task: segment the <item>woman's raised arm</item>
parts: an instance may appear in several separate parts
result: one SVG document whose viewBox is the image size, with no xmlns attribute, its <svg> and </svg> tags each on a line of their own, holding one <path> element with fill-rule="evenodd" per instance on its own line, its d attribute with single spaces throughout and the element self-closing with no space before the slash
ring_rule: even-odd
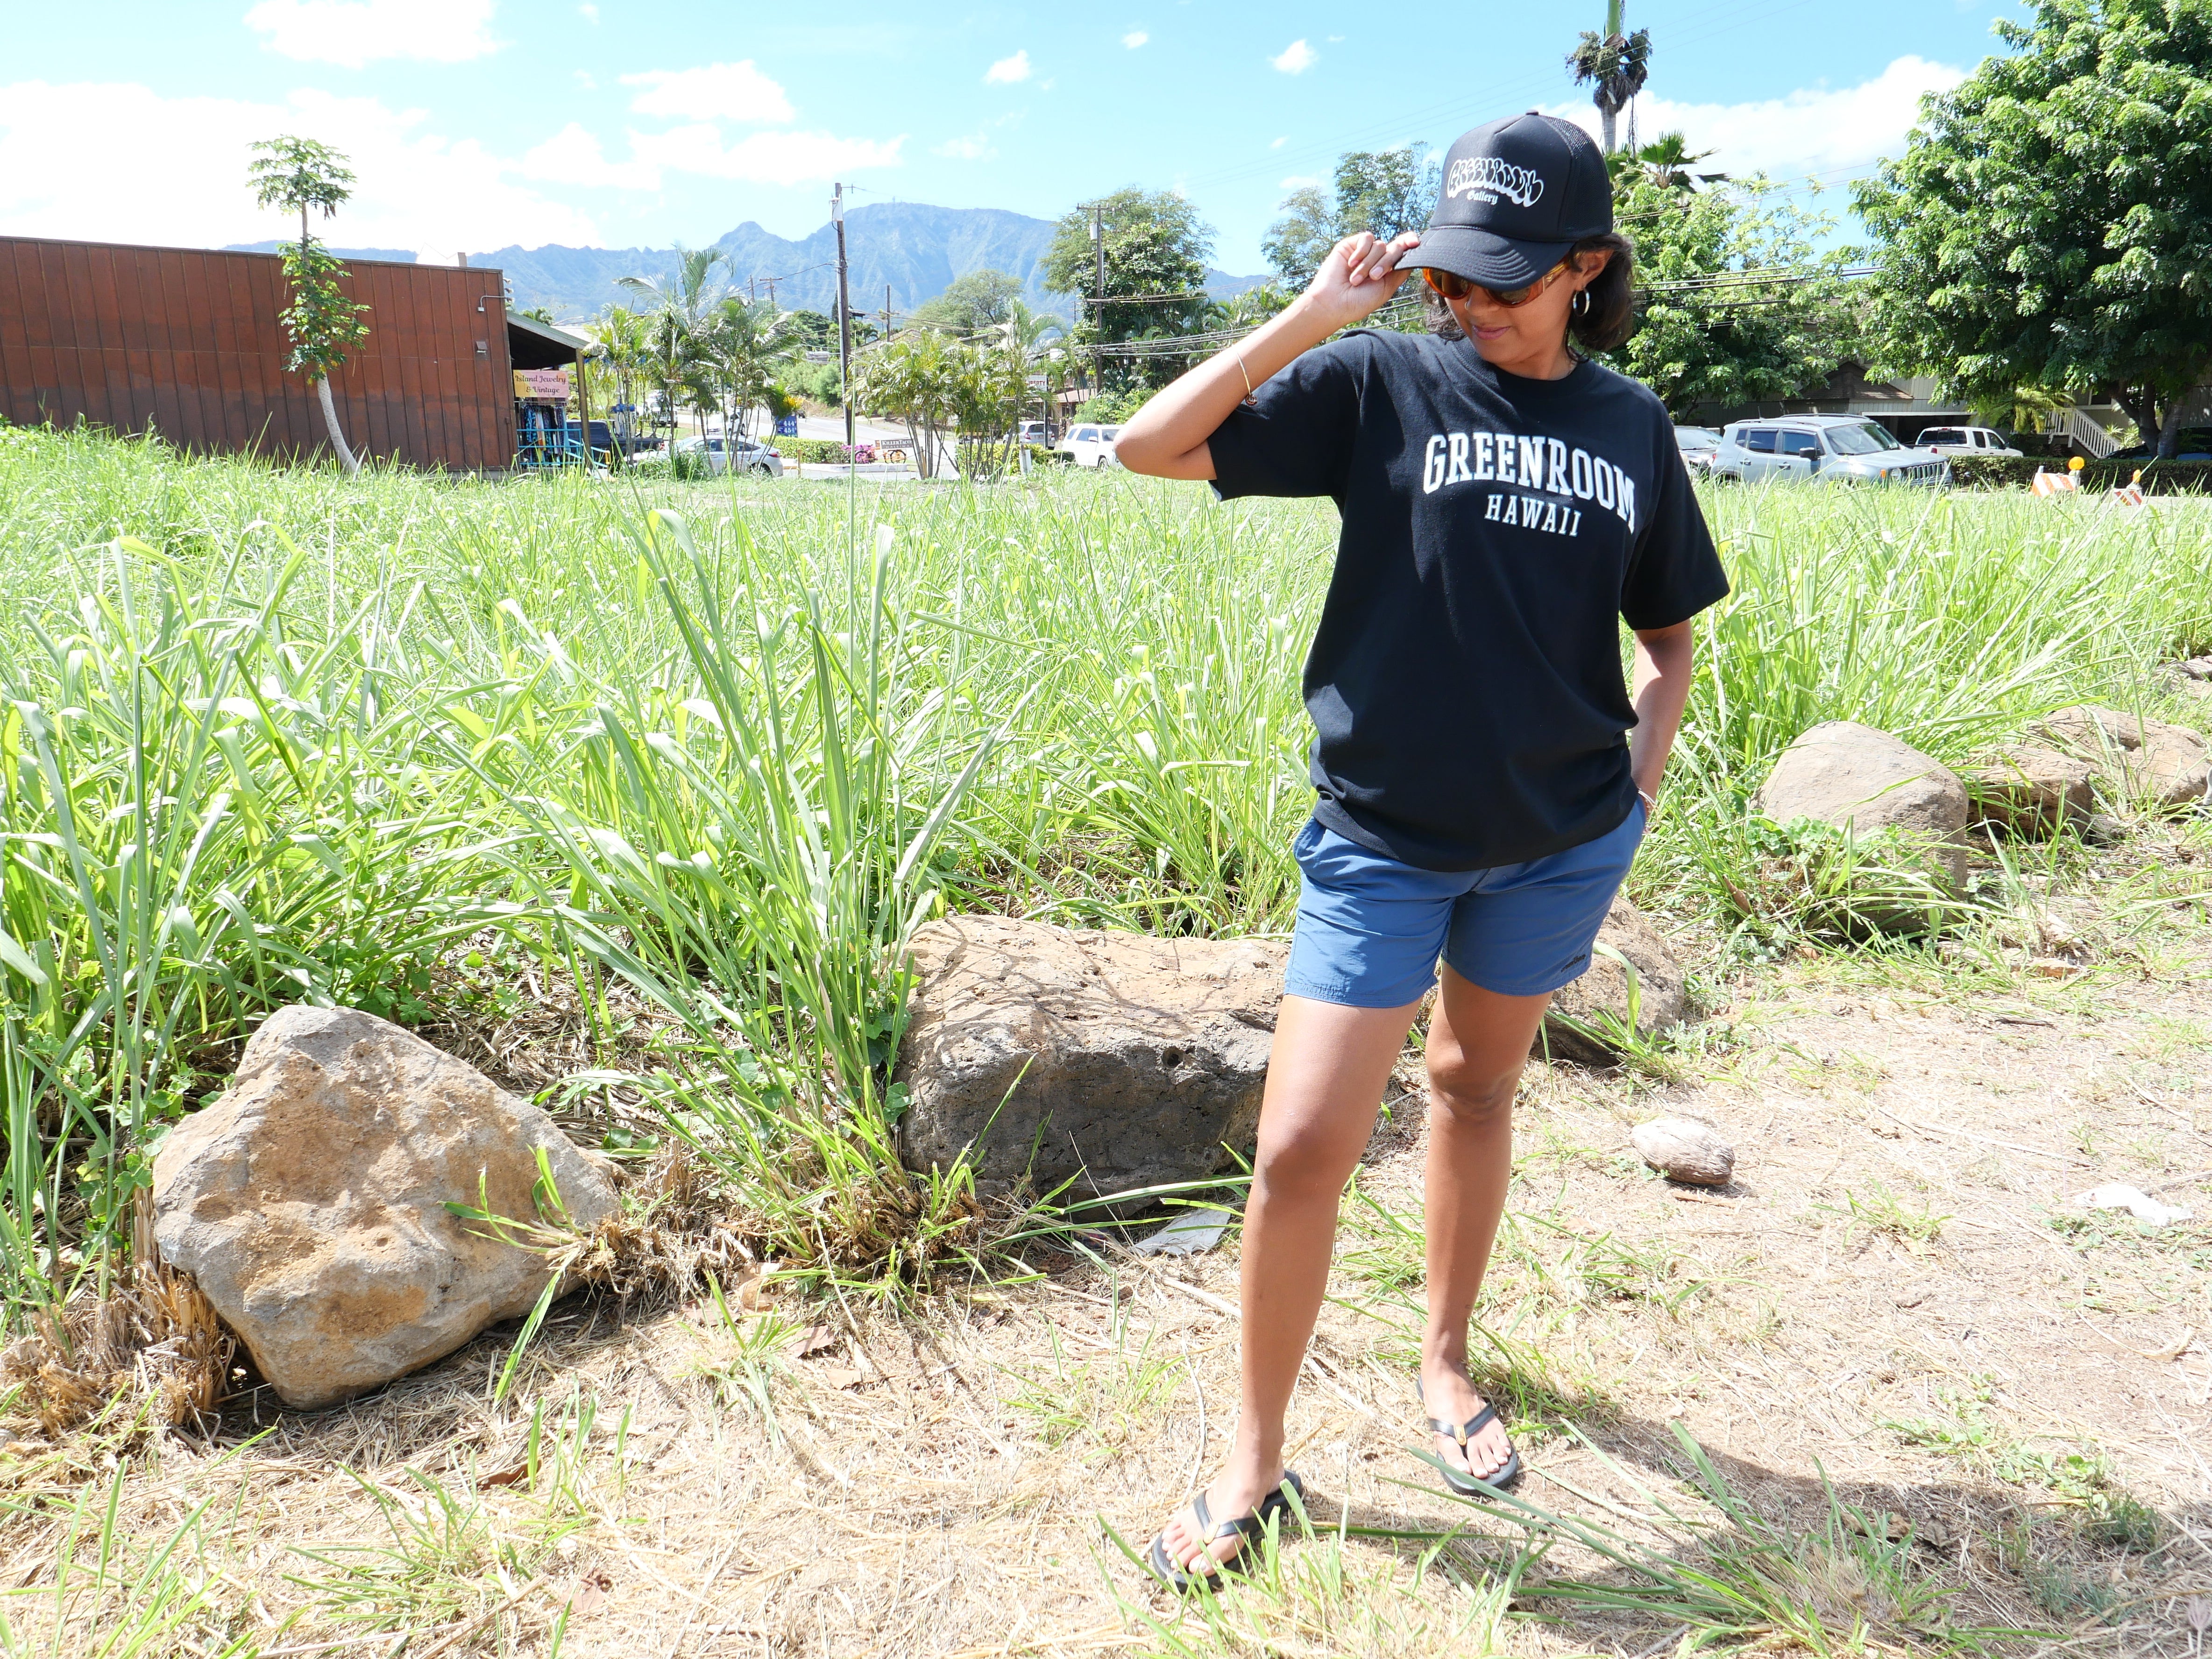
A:
<svg viewBox="0 0 2212 1659">
<path fill-rule="evenodd" d="M 1419 233 L 1408 232 L 1386 243 L 1364 231 L 1336 244 L 1307 289 L 1287 308 L 1251 334 L 1189 370 L 1150 399 L 1124 426 L 1115 450 L 1122 466 L 1138 473 L 1165 477 L 1210 480 L 1216 475 L 1206 441 L 1246 396 L 1306 350 L 1370 314 L 1394 295 L 1410 273 L 1396 268 L 1397 258 L 1419 243 Z"/>
</svg>

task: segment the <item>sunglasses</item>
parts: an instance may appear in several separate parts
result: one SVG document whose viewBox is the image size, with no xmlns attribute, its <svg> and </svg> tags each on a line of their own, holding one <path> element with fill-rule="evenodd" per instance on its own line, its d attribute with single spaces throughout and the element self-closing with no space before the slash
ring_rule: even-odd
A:
<svg viewBox="0 0 2212 1659">
<path fill-rule="evenodd" d="M 1502 289 L 1475 283 L 1455 273 L 1431 267 L 1423 267 L 1421 276 L 1433 291 L 1448 301 L 1462 301 L 1479 292 L 1500 307 L 1513 308 L 1527 305 L 1547 289 L 1565 272 L 1569 259 L 1564 258 L 1536 281 L 1514 289 Z"/>
</svg>

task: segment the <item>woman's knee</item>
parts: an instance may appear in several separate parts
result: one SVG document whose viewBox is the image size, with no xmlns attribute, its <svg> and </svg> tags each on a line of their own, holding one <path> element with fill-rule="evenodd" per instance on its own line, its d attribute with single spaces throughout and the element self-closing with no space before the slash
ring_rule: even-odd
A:
<svg viewBox="0 0 2212 1659">
<path fill-rule="evenodd" d="M 1517 1064 L 1504 1071 L 1486 1070 L 1469 1064 L 1463 1055 L 1447 1057 L 1431 1054 L 1429 1064 L 1429 1079 L 1431 1109 L 1448 1115 L 1456 1122 L 1468 1127 L 1481 1127 L 1510 1116 L 1522 1067 Z"/>
<path fill-rule="evenodd" d="M 1358 1144 L 1346 1149 L 1342 1136 L 1317 1131 L 1293 1132 L 1286 1134 L 1262 1136 L 1255 1153 L 1254 1171 L 1255 1185 L 1273 1196 L 1294 1199 L 1324 1195 L 1332 1200 L 1340 1193 L 1361 1149 Z"/>
</svg>

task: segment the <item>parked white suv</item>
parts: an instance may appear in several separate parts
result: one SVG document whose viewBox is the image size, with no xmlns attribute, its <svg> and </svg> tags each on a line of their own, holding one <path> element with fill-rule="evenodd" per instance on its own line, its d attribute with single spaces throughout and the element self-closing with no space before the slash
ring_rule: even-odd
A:
<svg viewBox="0 0 2212 1659">
<path fill-rule="evenodd" d="M 1932 448 L 1947 457 L 1984 455 L 2020 459 L 2023 454 L 1995 429 L 1978 427 L 1940 427 L 1923 429 L 1916 441 L 1918 446 Z"/>
<path fill-rule="evenodd" d="M 1118 425 L 1104 426 L 1094 423 L 1078 423 L 1054 448 L 1076 466 L 1103 467 L 1119 465 L 1114 447 L 1122 428 Z"/>
<path fill-rule="evenodd" d="M 1931 448 L 1902 447 L 1890 433 L 1863 417 L 1796 416 L 1739 422 L 1726 428 L 1710 468 L 1712 477 L 1747 482 L 1785 479 L 1844 483 L 1894 483 L 1942 486 L 1949 483 L 1949 461 Z"/>
</svg>

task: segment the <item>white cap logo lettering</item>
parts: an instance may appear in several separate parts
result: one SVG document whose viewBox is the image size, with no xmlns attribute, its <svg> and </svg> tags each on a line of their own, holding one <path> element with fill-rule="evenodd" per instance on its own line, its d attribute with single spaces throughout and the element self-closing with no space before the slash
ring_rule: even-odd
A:
<svg viewBox="0 0 2212 1659">
<path fill-rule="evenodd" d="M 1517 166 L 1494 156 L 1462 157 L 1452 162 L 1446 182 L 1447 198 L 1492 191 L 1523 208 L 1532 206 L 1543 194 L 1544 180 L 1534 169 Z"/>
</svg>

